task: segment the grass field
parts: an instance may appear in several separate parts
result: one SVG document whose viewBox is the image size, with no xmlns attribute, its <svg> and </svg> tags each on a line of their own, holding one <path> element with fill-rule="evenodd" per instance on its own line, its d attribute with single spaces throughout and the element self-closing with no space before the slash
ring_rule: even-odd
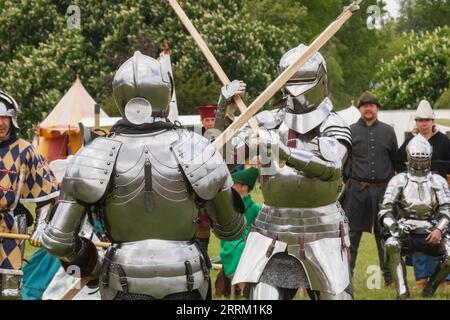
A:
<svg viewBox="0 0 450 320">
<path fill-rule="evenodd" d="M 365 234 L 361 241 L 356 268 L 353 280 L 354 281 L 355 299 L 360 300 L 387 300 L 396 299 L 395 289 L 391 288 L 385 288 L 381 275 L 380 280 L 381 287 L 378 289 L 368 289 L 367 282 L 374 273 L 369 266 L 378 266 L 378 257 L 374 237 L 370 234 Z M 418 300 L 423 300 L 419 292 L 414 287 L 415 282 L 412 267 L 408 267 L 407 270 L 409 287 L 411 292 L 411 299 Z M 219 240 L 213 236 L 210 242 L 209 253 L 212 258 L 219 256 Z M 443 292 L 442 288 L 439 288 L 434 298 L 436 300 L 446 300 L 450 299 L 450 292 Z M 212 270 L 212 276 L 213 286 L 218 272 L 217 270 Z M 302 299 L 297 295 L 295 299 Z"/>
<path fill-rule="evenodd" d="M 364 234 L 360 246 L 356 268 L 353 281 L 354 281 L 355 299 L 362 300 L 383 300 L 396 299 L 395 289 L 391 288 L 385 288 L 384 283 L 380 275 L 380 288 L 376 289 L 368 289 L 367 282 L 374 273 L 372 268 L 378 266 L 378 259 L 374 236 L 371 234 Z M 408 275 L 408 281 L 412 299 L 421 299 L 420 294 L 414 287 L 414 277 L 412 268 L 408 267 L 407 271 Z M 220 248 L 219 240 L 213 235 L 212 235 L 209 247 L 209 254 L 211 258 L 218 257 Z M 440 287 L 433 299 L 446 300 L 450 299 L 450 292 L 444 292 Z M 259 190 L 259 186 L 256 186 L 252 195 L 253 200 L 258 203 L 263 203 L 262 195 Z M 27 243 L 25 257 L 29 257 L 36 249 Z M 218 270 L 211 270 L 213 290 L 214 295 L 214 282 L 217 276 Z M 294 299 L 308 299 L 297 295 Z M 214 299 L 224 299 L 220 297 L 214 297 Z"/>
<path fill-rule="evenodd" d="M 396 299 L 395 288 L 385 288 L 381 273 L 379 278 L 380 286 L 378 289 L 368 289 L 367 283 L 369 279 L 369 287 L 374 287 L 373 283 L 377 281 L 371 281 L 374 277 L 374 269 L 378 267 L 378 258 L 374 235 L 366 233 L 361 240 L 353 282 L 355 294 L 355 299 L 360 300 L 387 300 Z M 408 282 L 411 294 L 411 299 L 423 300 L 419 291 L 414 288 L 415 281 L 412 267 L 407 267 Z M 219 241 L 216 237 L 212 236 L 209 247 L 210 258 L 214 258 L 219 256 L 220 246 Z M 440 287 L 433 299 L 440 300 L 446 300 L 450 299 L 450 292 L 444 292 Z M 258 185 L 252 194 L 254 201 L 259 203 L 263 202 L 261 193 Z M 212 273 L 213 287 L 218 271 L 213 269 Z M 297 294 L 296 299 L 309 299 L 300 297 Z"/>
</svg>

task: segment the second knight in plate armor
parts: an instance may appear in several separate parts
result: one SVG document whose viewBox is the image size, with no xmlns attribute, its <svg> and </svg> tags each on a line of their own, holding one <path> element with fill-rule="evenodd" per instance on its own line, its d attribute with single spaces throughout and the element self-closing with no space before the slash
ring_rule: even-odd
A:
<svg viewBox="0 0 450 320">
<path fill-rule="evenodd" d="M 262 149 L 273 150 L 268 161 L 261 161 L 269 168 L 262 168 L 261 184 L 265 202 L 248 236 L 246 246 L 233 279 L 233 283 L 250 283 L 252 299 L 291 299 L 298 288 L 307 288 L 312 298 L 327 299 L 352 299 L 348 260 L 348 226 L 344 212 L 336 200 L 340 192 L 342 180 L 342 169 L 352 144 L 350 128 L 344 120 L 332 110 L 333 106 L 329 97 L 326 65 L 321 53 L 316 53 L 285 85 L 282 90 L 285 102 L 284 107 L 261 112 L 254 117 L 259 125 L 259 137 Z M 301 45 L 285 53 L 279 64 L 280 73 L 291 65 L 308 47 Z M 238 152 L 252 143 L 250 127 L 246 127 L 236 134 L 232 142 Z M 232 96 L 230 85 L 222 89 L 222 97 Z M 280 157 L 275 156 L 277 150 Z"/>
</svg>

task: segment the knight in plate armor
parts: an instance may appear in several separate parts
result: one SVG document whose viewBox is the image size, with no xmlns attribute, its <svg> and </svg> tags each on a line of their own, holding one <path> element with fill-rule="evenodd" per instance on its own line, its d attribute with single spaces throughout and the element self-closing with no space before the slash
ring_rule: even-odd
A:
<svg viewBox="0 0 450 320">
<path fill-rule="evenodd" d="M 431 297 L 435 292 L 441 282 L 445 280 L 450 271 L 450 238 L 448 234 L 448 226 L 450 219 L 450 194 L 447 181 L 439 175 L 431 172 L 431 166 L 432 148 L 427 139 L 419 134 L 410 141 L 406 148 L 407 158 L 407 171 L 399 174 L 390 180 L 385 193 L 381 209 L 378 215 L 379 220 L 386 230 L 387 235 L 385 243 L 388 263 L 394 279 L 399 299 L 407 299 L 409 295 L 404 262 L 401 256 L 410 255 L 419 252 L 432 256 L 438 257 L 440 261 L 422 292 L 423 297 Z"/>
<path fill-rule="evenodd" d="M 116 71 L 113 83 L 113 93 L 116 104 L 123 117 L 112 129 L 109 137 L 99 137 L 83 147 L 71 160 L 61 186 L 62 192 L 60 204 L 43 237 L 43 243 L 47 250 L 60 258 L 64 267 L 78 267 L 82 278 L 87 276 L 99 279 L 102 299 L 140 300 L 162 299 L 204 299 L 207 291 L 210 264 L 207 255 L 193 239 L 197 224 L 197 212 L 204 207 L 211 221 L 213 231 L 220 239 L 229 240 L 239 239 L 246 227 L 242 202 L 239 196 L 231 187 L 233 183 L 227 167 L 221 155 L 205 138 L 168 121 L 169 104 L 173 88 L 171 74 L 155 59 L 137 52 Z M 112 243 L 104 257 L 100 257 L 92 241 L 77 235 L 87 207 L 93 204 L 103 209 L 101 214 L 108 237 Z"/>
<path fill-rule="evenodd" d="M 259 126 L 259 154 L 263 165 L 260 178 L 264 203 L 248 237 L 245 248 L 233 279 L 233 284 L 249 283 L 252 299 L 291 299 L 299 288 L 307 288 L 310 297 L 314 299 L 352 299 L 348 260 L 348 225 L 344 212 L 336 200 L 341 190 L 343 166 L 352 144 L 350 128 L 344 120 L 334 112 L 329 96 L 326 65 L 321 53 L 316 53 L 282 88 L 285 104 L 280 108 L 259 113 L 254 117 Z M 231 143 L 239 158 L 242 149 L 252 150 L 252 129 L 248 126 L 237 132 Z M 291 65 L 308 47 L 301 45 L 284 54 L 279 64 L 280 73 Z M 233 90 L 239 90 L 239 82 L 235 81 L 222 89 L 222 97 L 219 101 L 219 116 L 226 113 L 223 102 L 233 95 Z"/>
</svg>

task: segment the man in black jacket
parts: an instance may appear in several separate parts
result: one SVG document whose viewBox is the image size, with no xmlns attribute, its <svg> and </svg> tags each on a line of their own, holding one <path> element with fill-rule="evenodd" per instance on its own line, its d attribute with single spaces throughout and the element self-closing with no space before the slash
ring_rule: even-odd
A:
<svg viewBox="0 0 450 320">
<path fill-rule="evenodd" d="M 348 218 L 350 227 L 350 250 L 351 254 L 350 267 L 353 273 L 356 262 L 358 248 L 363 232 L 374 232 L 379 256 L 380 265 L 386 285 L 391 285 L 392 279 L 389 271 L 384 262 L 384 249 L 382 243 L 381 231 L 376 219 L 380 204 L 388 182 L 394 175 L 394 161 L 397 150 L 397 141 L 393 128 L 377 119 L 377 114 L 381 106 L 376 97 L 367 90 L 360 98 L 358 105 L 361 117 L 357 122 L 351 125 L 353 146 L 351 155 L 345 169 L 344 178 L 346 185 L 344 195 L 341 202 Z"/>
</svg>

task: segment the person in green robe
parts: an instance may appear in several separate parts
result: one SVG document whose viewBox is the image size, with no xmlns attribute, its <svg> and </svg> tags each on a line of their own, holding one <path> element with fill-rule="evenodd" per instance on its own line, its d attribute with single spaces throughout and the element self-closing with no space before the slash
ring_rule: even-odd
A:
<svg viewBox="0 0 450 320">
<path fill-rule="evenodd" d="M 233 188 L 240 194 L 243 200 L 245 208 L 245 216 L 247 224 L 246 230 L 240 239 L 233 241 L 228 241 L 220 240 L 220 257 L 223 267 L 222 271 L 227 279 L 223 279 L 226 283 L 224 290 L 218 295 L 228 295 L 229 282 L 233 275 L 236 269 L 245 246 L 246 237 L 250 230 L 251 226 L 256 218 L 260 210 L 260 205 L 256 204 L 252 199 L 250 193 L 253 189 L 259 174 L 258 169 L 251 167 L 251 168 L 237 172 L 231 174 L 234 182 Z"/>
</svg>

